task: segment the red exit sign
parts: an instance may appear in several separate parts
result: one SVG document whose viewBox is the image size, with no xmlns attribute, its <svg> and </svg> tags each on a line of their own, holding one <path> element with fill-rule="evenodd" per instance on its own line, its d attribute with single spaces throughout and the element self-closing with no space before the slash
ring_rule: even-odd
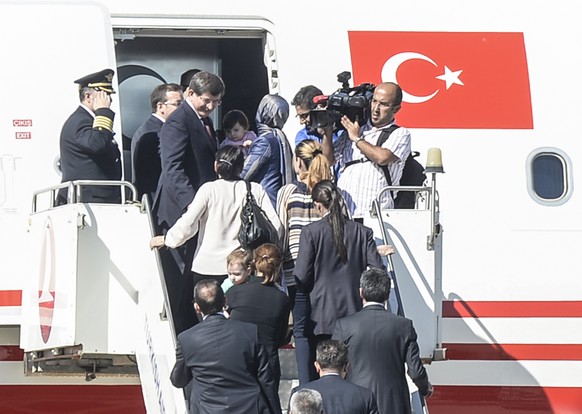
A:
<svg viewBox="0 0 582 414">
<path fill-rule="evenodd" d="M 33 125 L 32 120 L 33 119 L 14 119 L 13 122 L 13 126 L 16 127 L 30 127 Z"/>
<path fill-rule="evenodd" d="M 16 132 L 16 139 L 31 139 L 31 132 Z"/>
</svg>

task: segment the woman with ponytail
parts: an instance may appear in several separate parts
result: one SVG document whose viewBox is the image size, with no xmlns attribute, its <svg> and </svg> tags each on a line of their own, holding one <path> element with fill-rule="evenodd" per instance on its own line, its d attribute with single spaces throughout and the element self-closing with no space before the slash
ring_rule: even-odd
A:
<svg viewBox="0 0 582 414">
<path fill-rule="evenodd" d="M 337 319 L 353 314 L 363 308 L 359 292 L 359 282 L 362 272 L 368 268 L 385 268 L 377 249 L 372 230 L 359 223 L 351 220 L 346 216 L 344 203 L 340 192 L 331 180 L 322 180 L 313 187 L 312 197 L 315 208 L 323 218 L 316 222 L 306 225 L 301 232 L 298 254 L 294 273 L 298 284 L 297 289 L 309 296 L 310 313 L 307 317 L 308 336 L 313 339 L 310 343 L 310 357 L 314 358 L 316 344 L 322 340 L 331 338 Z"/>
<path fill-rule="evenodd" d="M 295 150 L 294 169 L 298 178 L 297 184 L 289 184 L 285 186 L 278 192 L 277 203 L 277 213 L 285 230 L 283 267 L 286 285 L 289 291 L 289 295 L 293 300 L 295 289 L 295 280 L 293 276 L 294 261 L 297 257 L 301 230 L 305 225 L 320 219 L 321 215 L 315 210 L 311 196 L 311 190 L 320 180 L 331 180 L 330 166 L 327 159 L 323 154 L 321 144 L 313 140 L 308 139 L 299 143 Z"/>
<path fill-rule="evenodd" d="M 197 245 L 192 264 L 194 286 L 200 280 L 208 278 L 217 279 L 220 285 L 227 277 L 225 267 L 226 258 L 239 244 L 237 236 L 241 225 L 240 215 L 247 191 L 245 183 L 239 178 L 244 164 L 244 156 L 241 147 L 225 146 L 217 151 L 215 159 L 215 168 L 219 179 L 204 184 L 200 187 L 188 209 L 176 223 L 168 231 L 165 236 L 155 236 L 150 243 L 150 248 L 159 248 L 165 246 L 172 248 L 177 248 L 198 233 Z M 280 222 L 268 196 L 259 183 L 251 183 L 251 190 L 258 204 L 265 212 L 277 230 L 282 231 Z"/>
<path fill-rule="evenodd" d="M 293 329 L 295 342 L 296 356 L 300 383 L 308 382 L 310 378 L 317 376 L 315 368 L 309 356 L 310 348 L 308 342 L 308 338 L 304 336 L 306 317 L 308 313 L 308 297 L 301 292 L 296 292 L 296 283 L 293 273 L 299 248 L 299 241 L 302 228 L 306 225 L 321 219 L 320 213 L 315 209 L 311 195 L 312 188 L 320 181 L 331 179 L 330 165 L 327 159 L 323 154 L 321 144 L 311 139 L 299 142 L 295 149 L 294 168 L 298 178 L 297 184 L 288 184 L 279 190 L 277 198 L 277 212 L 285 231 L 283 242 L 283 275 L 293 311 Z"/>
<path fill-rule="evenodd" d="M 233 286 L 226 293 L 228 312 L 231 318 L 255 324 L 258 329 L 259 340 L 264 344 L 268 352 L 271 366 L 273 370 L 276 385 L 278 389 L 281 371 L 278 354 L 278 348 L 287 343 L 287 331 L 290 307 L 289 298 L 281 291 L 279 283 L 280 282 L 282 258 L 280 249 L 274 244 L 266 243 L 254 250 L 254 258 L 255 278 L 246 283 Z"/>
</svg>

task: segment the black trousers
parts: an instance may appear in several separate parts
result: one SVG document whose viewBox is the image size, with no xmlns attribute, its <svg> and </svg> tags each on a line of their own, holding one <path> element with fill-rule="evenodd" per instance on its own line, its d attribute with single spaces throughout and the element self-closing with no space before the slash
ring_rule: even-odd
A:
<svg viewBox="0 0 582 414">
<path fill-rule="evenodd" d="M 160 256 L 170 304 L 172 318 L 174 325 L 176 335 L 190 328 L 198 323 L 198 318 L 193 306 L 193 290 L 194 286 L 191 269 L 192 262 L 198 238 L 194 237 L 178 248 L 175 249 L 167 248 L 160 249 Z"/>
</svg>

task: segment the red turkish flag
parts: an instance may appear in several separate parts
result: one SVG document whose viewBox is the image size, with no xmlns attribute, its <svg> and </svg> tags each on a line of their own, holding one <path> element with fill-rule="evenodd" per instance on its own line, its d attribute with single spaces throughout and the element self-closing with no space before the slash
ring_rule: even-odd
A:
<svg viewBox="0 0 582 414">
<path fill-rule="evenodd" d="M 390 81 L 398 83 L 403 88 L 403 105 L 397 116 L 398 123 L 407 127 L 426 128 L 501 129 L 533 129 L 533 124 L 529 78 L 523 33 L 425 32 L 348 32 L 349 37 L 354 85 L 368 82 L 375 84 Z"/>
</svg>

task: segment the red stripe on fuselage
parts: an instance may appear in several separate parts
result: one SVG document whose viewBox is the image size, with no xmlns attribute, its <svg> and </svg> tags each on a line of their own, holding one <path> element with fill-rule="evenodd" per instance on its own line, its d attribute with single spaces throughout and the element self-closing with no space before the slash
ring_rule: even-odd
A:
<svg viewBox="0 0 582 414">
<path fill-rule="evenodd" d="M 24 356 L 24 352 L 19 346 L 15 345 L 0 345 L 0 361 L 23 361 Z"/>
<path fill-rule="evenodd" d="M 0 290 L 0 306 L 21 306 L 22 300 L 22 290 Z"/>
<path fill-rule="evenodd" d="M 444 343 L 443 347 L 447 349 L 446 356 L 448 360 L 536 360 L 559 361 L 582 361 L 582 344 L 477 344 L 455 343 Z"/>
<path fill-rule="evenodd" d="M 582 388 L 570 387 L 531 387 L 517 386 L 513 387 L 503 386 L 442 386 L 436 385 L 432 396 L 427 401 L 430 414 L 556 414 L 578 414 L 582 412 Z"/>
<path fill-rule="evenodd" d="M 494 317 L 507 318 L 530 317 L 546 317 L 559 318 L 578 317 L 582 318 L 582 301 L 443 301 L 442 308 L 444 318 L 477 318 Z"/>
<path fill-rule="evenodd" d="M 88 385 L 0 385 L 0 413 L 23 414 L 35 413 L 52 414 L 60 414 L 64 413 L 73 414 L 142 414 L 146 412 L 140 385 Z"/>
</svg>

